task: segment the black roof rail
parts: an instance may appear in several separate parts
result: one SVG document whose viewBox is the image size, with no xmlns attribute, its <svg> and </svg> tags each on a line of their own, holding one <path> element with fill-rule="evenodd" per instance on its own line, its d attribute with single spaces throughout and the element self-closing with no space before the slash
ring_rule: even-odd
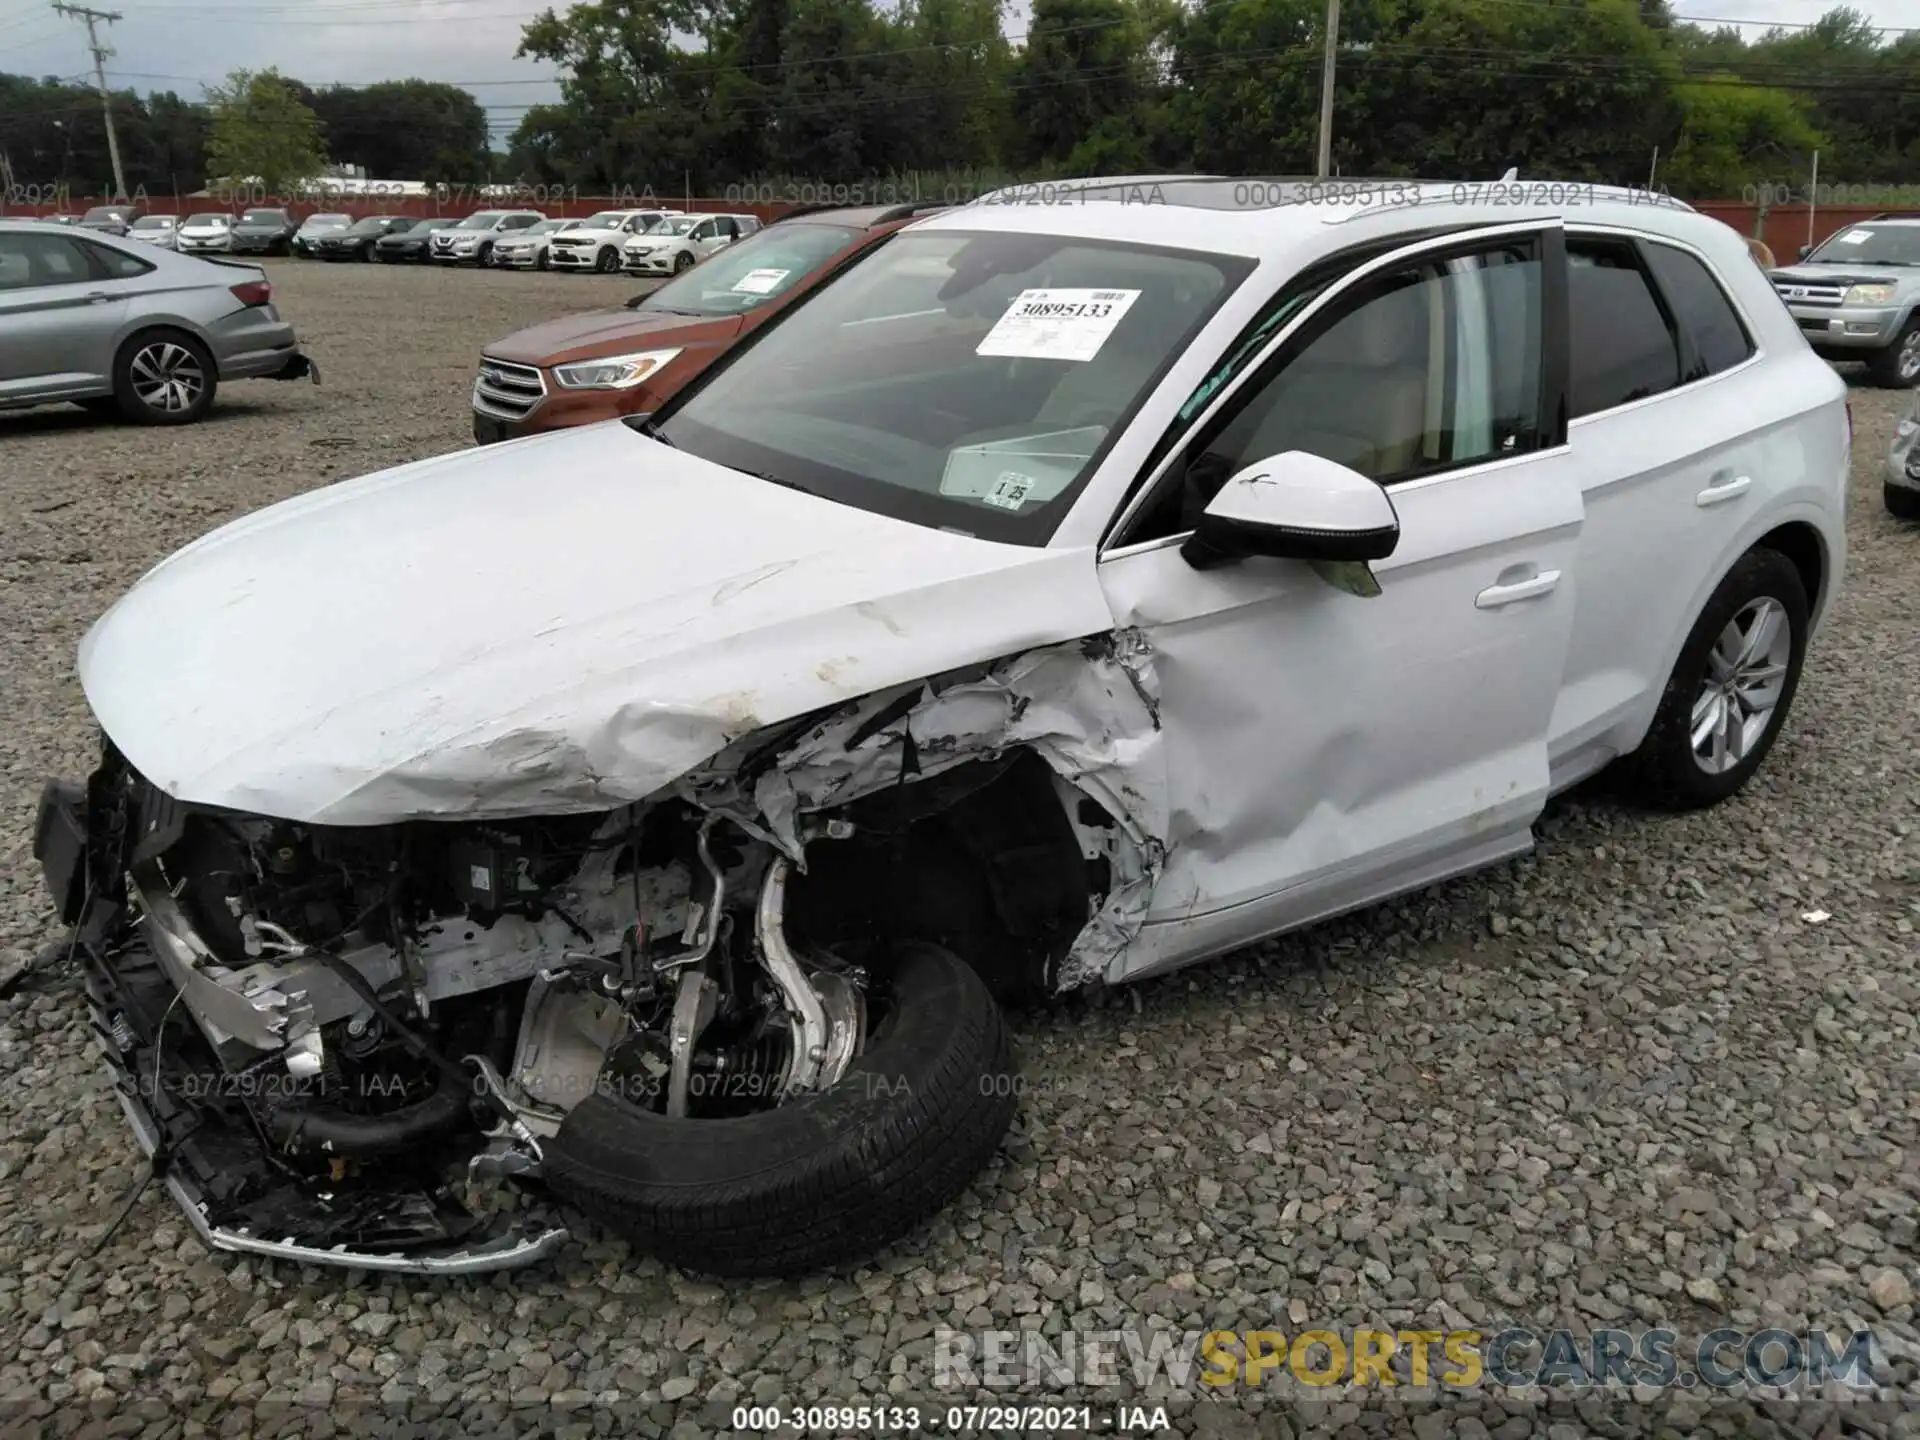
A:
<svg viewBox="0 0 1920 1440">
<path fill-rule="evenodd" d="M 951 208 L 951 202 L 930 200 L 905 203 L 889 208 L 876 217 L 874 224 L 890 223 L 924 213 Z"/>
</svg>

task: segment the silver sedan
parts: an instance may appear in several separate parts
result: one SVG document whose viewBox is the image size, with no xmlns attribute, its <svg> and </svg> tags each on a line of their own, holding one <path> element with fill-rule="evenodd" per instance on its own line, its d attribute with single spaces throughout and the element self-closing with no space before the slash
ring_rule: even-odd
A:
<svg viewBox="0 0 1920 1440">
<path fill-rule="evenodd" d="M 293 327 L 274 307 L 265 273 L 255 265 L 211 261 L 109 236 L 34 221 L 0 221 L 0 408 L 70 401 L 146 424 L 182 424 L 204 416 L 221 382 L 252 378 L 318 380 L 318 372 L 298 346 Z"/>
</svg>

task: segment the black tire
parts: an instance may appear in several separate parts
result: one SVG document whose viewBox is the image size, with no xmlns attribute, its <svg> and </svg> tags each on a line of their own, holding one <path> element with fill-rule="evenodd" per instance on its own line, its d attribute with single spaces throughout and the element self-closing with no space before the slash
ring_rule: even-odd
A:
<svg viewBox="0 0 1920 1440">
<path fill-rule="evenodd" d="M 476 268 L 485 268 L 489 266 L 494 247 L 493 242 L 482 242 L 477 251 L 475 260 Z"/>
<path fill-rule="evenodd" d="M 548 251 L 542 249 L 536 253 L 535 268 L 540 271 L 547 271 L 551 268 L 549 255 Z"/>
<path fill-rule="evenodd" d="M 1014 1061 L 1001 1014 L 980 980 L 958 956 L 930 943 L 902 942 L 886 977 L 892 1004 L 841 1082 L 824 1092 L 741 1118 L 673 1120 L 599 1091 L 576 1105 L 545 1149 L 544 1176 L 553 1190 L 643 1252 L 690 1271 L 725 1276 L 792 1276 L 864 1259 L 934 1215 L 962 1192 L 996 1151 L 1017 1107 Z"/>
<path fill-rule="evenodd" d="M 1754 549 L 1738 560 L 1710 597 L 1688 637 L 1665 688 L 1654 721 L 1640 747 L 1620 764 L 1620 773 L 1631 796 L 1658 809 L 1692 810 L 1718 803 L 1740 790 L 1760 767 L 1785 724 L 1800 678 L 1808 640 L 1809 600 L 1798 569 L 1784 555 L 1770 549 Z M 1719 773 L 1710 772 L 1696 758 L 1692 738 L 1693 709 L 1709 682 L 1709 658 L 1724 630 L 1749 606 L 1763 599 L 1776 600 L 1785 610 L 1791 642 L 1783 684 L 1765 729 L 1740 762 Z"/>
<path fill-rule="evenodd" d="M 184 425 L 200 420 L 212 405 L 217 387 L 217 369 L 210 354 L 200 341 L 181 330 L 148 330 L 130 337 L 119 350 L 114 367 L 114 397 L 122 416 L 136 423 L 154 425 Z M 166 346 L 185 352 L 199 372 L 200 387 L 187 404 L 178 409 L 164 409 L 148 402 L 136 388 L 135 366 L 143 357 L 157 351 L 156 362 L 169 355 Z M 190 373 L 184 364 L 177 372 L 184 377 Z"/>
<path fill-rule="evenodd" d="M 1883 485 L 1883 496 L 1885 507 L 1895 517 L 1906 520 L 1920 521 L 1920 489 L 1899 487 L 1888 483 Z"/>
<path fill-rule="evenodd" d="M 1869 377 L 1875 385 L 1884 388 L 1911 388 L 1920 381 L 1920 314 L 1910 319 L 1891 343 L 1868 357 L 1867 366 Z"/>
<path fill-rule="evenodd" d="M 676 257 L 673 266 L 673 274 L 678 275 L 691 268 L 694 263 L 692 255 L 682 250 Z"/>
<path fill-rule="evenodd" d="M 610 246 L 604 246 L 596 253 L 594 269 L 598 273 L 612 273 L 620 268 L 621 262 L 619 252 Z"/>
</svg>

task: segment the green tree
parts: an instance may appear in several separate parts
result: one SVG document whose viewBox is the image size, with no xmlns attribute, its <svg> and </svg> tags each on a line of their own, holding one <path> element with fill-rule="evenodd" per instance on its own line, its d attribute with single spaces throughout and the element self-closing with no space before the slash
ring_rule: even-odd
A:
<svg viewBox="0 0 1920 1440">
<path fill-rule="evenodd" d="M 416 78 L 358 86 L 332 86 L 316 92 L 312 105 L 323 126 L 328 155 L 335 163 L 360 166 L 375 180 L 425 180 L 429 182 L 472 183 L 484 178 L 489 164 L 487 116 L 473 94 L 456 86 Z"/>
<path fill-rule="evenodd" d="M 1678 87 L 1677 93 L 1683 116 L 1680 137 L 1661 163 L 1660 181 L 1675 193 L 1690 198 L 1737 197 L 1757 186 L 1803 182 L 1812 152 L 1824 142 L 1801 101 L 1788 92 L 1744 84 L 1731 74 L 1704 74 Z"/>
<path fill-rule="evenodd" d="M 1105 127 L 1105 139 L 1095 148 L 1110 154 L 1125 127 L 1156 94 L 1157 82 L 1149 26 L 1142 12 L 1126 0 L 1034 0 L 1025 47 L 1013 66 L 1014 159 L 1026 165 L 1066 167 L 1081 143 Z"/>
<path fill-rule="evenodd" d="M 271 194 L 286 194 L 322 174 L 328 164 L 319 119 L 286 78 L 271 69 L 261 72 L 233 71 L 226 86 L 209 88 L 212 115 L 207 143 L 207 166 L 210 176 L 223 180 L 252 182 Z"/>
</svg>

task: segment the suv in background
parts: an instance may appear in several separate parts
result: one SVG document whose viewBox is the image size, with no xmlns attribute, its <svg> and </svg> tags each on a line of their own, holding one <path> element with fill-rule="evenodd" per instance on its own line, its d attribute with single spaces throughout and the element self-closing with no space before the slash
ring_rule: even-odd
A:
<svg viewBox="0 0 1920 1440">
<path fill-rule="evenodd" d="M 511 334 L 485 347 L 472 395 L 474 436 L 480 444 L 651 411 L 750 331 L 916 218 L 944 206 L 930 205 L 816 209 L 767 227 L 703 266 L 627 303 L 627 307 L 566 316 Z"/>
<path fill-rule="evenodd" d="M 125 236 L 133 224 L 145 214 L 144 207 L 132 204 L 108 204 L 89 208 L 76 223 L 83 228 L 117 236 Z"/>
<path fill-rule="evenodd" d="M 217 253 L 230 251 L 234 219 L 230 214 L 216 212 L 200 212 L 191 215 L 182 223 L 176 235 L 175 248 L 184 253 Z"/>
<path fill-rule="evenodd" d="M 1828 361 L 1864 361 L 1874 383 L 1887 388 L 1920 384 L 1920 319 L 1914 312 L 1920 297 L 1920 212 L 1885 213 L 1845 228 L 1802 255 L 1799 264 L 1769 272 L 1774 286 L 1814 350 Z"/>
<path fill-rule="evenodd" d="M 642 235 L 628 241 L 623 251 L 623 268 L 629 273 L 647 275 L 679 274 L 732 243 L 756 232 L 761 224 L 755 216 L 741 214 L 687 215 L 665 220 Z"/>
<path fill-rule="evenodd" d="M 294 237 L 299 227 L 289 212 L 282 208 L 263 207 L 246 209 L 232 228 L 230 248 L 233 254 L 290 254 Z"/>
<path fill-rule="evenodd" d="M 550 266 L 555 269 L 588 270 L 609 273 L 621 269 L 621 247 L 632 237 L 642 234 L 667 219 L 679 216 L 683 212 L 654 208 L 600 211 L 563 235 L 556 235 L 549 245 Z"/>
<path fill-rule="evenodd" d="M 445 264 L 471 263 L 482 266 L 489 264 L 494 246 L 501 237 L 528 229 L 546 219 L 545 215 L 537 211 L 487 210 L 476 212 L 448 228 L 436 232 L 431 238 L 427 254 L 429 261 Z"/>
</svg>

